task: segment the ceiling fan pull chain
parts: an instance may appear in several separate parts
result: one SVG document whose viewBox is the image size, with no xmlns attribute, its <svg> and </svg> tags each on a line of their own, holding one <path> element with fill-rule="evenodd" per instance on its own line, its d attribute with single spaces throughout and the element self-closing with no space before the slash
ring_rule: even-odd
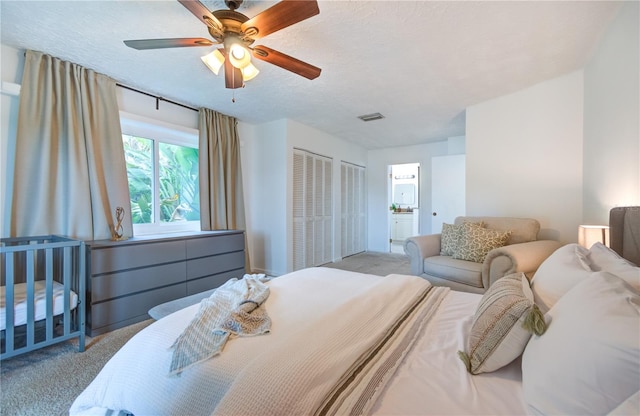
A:
<svg viewBox="0 0 640 416">
<path fill-rule="evenodd" d="M 236 88 L 232 89 L 232 103 L 235 103 L 235 89 Z M 235 71 L 233 71 L 232 74 L 232 80 L 234 87 L 235 85 Z"/>
</svg>

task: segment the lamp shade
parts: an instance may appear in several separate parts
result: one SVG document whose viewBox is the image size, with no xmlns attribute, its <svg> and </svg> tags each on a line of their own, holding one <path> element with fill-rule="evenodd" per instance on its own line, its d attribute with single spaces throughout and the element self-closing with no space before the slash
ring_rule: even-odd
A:
<svg viewBox="0 0 640 416">
<path fill-rule="evenodd" d="M 609 247 L 609 227 L 601 225 L 580 225 L 578 233 L 578 243 L 582 246 L 588 249 L 595 243 L 599 242 Z"/>
<path fill-rule="evenodd" d="M 252 64 L 250 62 L 249 65 L 248 65 L 241 69 L 241 70 L 243 77 L 243 81 L 248 81 L 256 77 L 260 71 Z"/>
<path fill-rule="evenodd" d="M 212 52 L 206 55 L 201 57 L 201 59 L 206 66 L 213 72 L 218 75 L 219 71 L 223 64 L 225 59 L 221 52 L 217 49 Z"/>
</svg>

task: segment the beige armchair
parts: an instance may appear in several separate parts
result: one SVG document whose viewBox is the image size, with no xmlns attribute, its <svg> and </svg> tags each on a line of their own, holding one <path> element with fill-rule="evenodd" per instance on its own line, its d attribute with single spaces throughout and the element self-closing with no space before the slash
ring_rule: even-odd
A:
<svg viewBox="0 0 640 416">
<path fill-rule="evenodd" d="M 436 234 L 410 237 L 404 241 L 404 251 L 410 258 L 412 273 L 428 280 L 434 285 L 447 286 L 455 290 L 477 293 L 483 293 L 498 279 L 513 272 L 524 272 L 530 279 L 541 263 L 562 244 L 552 240 L 536 240 L 541 225 L 536 219 L 501 217 L 456 217 L 454 224 L 459 226 L 464 222 L 482 222 L 485 228 L 503 231 L 511 231 L 509 238 L 504 246 L 489 251 L 482 263 L 454 258 L 450 255 L 441 255 L 441 234 Z"/>
</svg>

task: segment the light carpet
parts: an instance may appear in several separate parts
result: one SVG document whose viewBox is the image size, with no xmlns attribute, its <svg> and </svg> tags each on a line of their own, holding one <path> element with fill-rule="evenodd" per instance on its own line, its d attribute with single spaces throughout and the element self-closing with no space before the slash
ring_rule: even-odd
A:
<svg viewBox="0 0 640 416">
<path fill-rule="evenodd" d="M 87 336 L 85 353 L 77 352 L 77 340 L 65 342 L 25 354 L 0 362 L 0 415 L 40 416 L 67 415 L 72 402 L 90 383 L 110 358 L 135 334 L 154 321 L 150 319 L 146 321 L 113 331 L 93 338 Z M 365 252 L 347 257 L 340 261 L 323 265 L 327 267 L 385 276 L 392 273 L 403 274 L 410 274 L 409 258 L 405 255 L 394 253 Z"/>
<path fill-rule="evenodd" d="M 86 338 L 85 352 L 79 352 L 77 339 L 64 342 L 11 358 L 0 362 L 0 415 L 41 416 L 68 415 L 68 411 L 73 401 L 90 383 L 110 358 L 134 335 L 154 321 L 150 319 L 145 321 L 98 336 Z"/>
<path fill-rule="evenodd" d="M 346 257 L 340 261 L 323 265 L 323 267 L 335 268 L 363 273 L 385 276 L 389 274 L 411 274 L 410 267 L 410 261 L 408 255 L 397 253 L 371 252 L 365 252 Z"/>
</svg>

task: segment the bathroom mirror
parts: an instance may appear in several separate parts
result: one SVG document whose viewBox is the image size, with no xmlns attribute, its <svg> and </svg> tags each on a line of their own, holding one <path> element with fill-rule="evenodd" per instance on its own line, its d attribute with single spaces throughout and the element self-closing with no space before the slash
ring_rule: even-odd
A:
<svg viewBox="0 0 640 416">
<path fill-rule="evenodd" d="M 393 190 L 393 195 L 394 203 L 404 205 L 411 205 L 415 204 L 415 184 L 395 184 Z"/>
</svg>

